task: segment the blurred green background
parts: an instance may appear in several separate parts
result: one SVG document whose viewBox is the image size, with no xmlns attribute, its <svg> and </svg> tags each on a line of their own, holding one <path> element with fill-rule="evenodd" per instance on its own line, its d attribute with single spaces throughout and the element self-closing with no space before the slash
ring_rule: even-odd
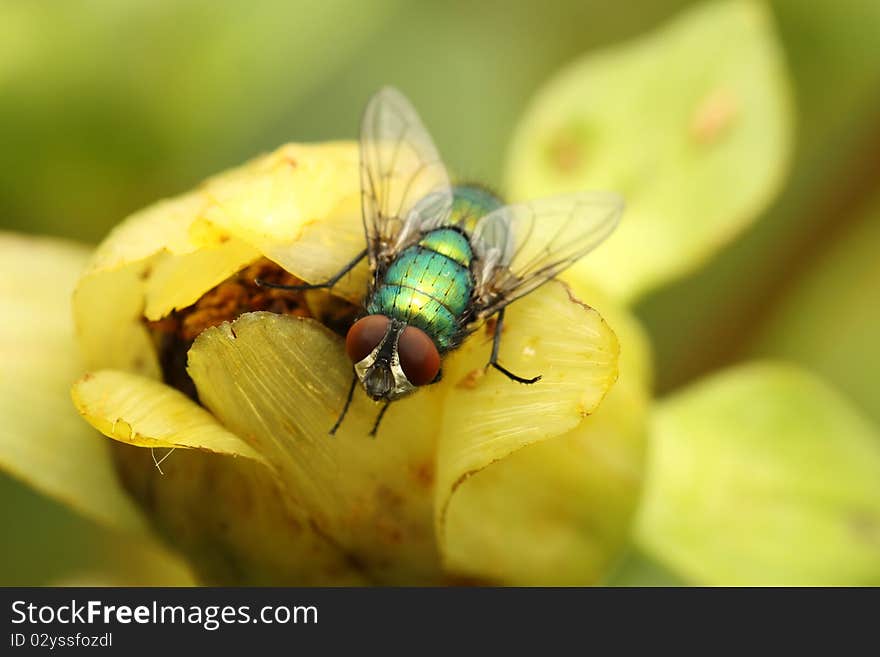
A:
<svg viewBox="0 0 880 657">
<path fill-rule="evenodd" d="M 125 215 L 159 198 L 186 191 L 207 176 L 286 142 L 354 138 L 365 99 L 384 83 L 403 89 L 423 116 L 449 166 L 458 175 L 500 187 L 510 137 L 530 98 L 552 74 L 583 53 L 641 35 L 694 3 L 678 0 L 642 0 L 626 3 L 580 0 L 540 3 L 519 0 L 445 3 L 346 0 L 241 2 L 226 1 L 92 0 L 45 2 L 6 0 L 0 4 L 0 229 L 62 236 L 95 244 Z M 753 356 L 787 357 L 821 374 L 875 421 L 880 423 L 880 304 L 880 57 L 876 57 L 880 4 L 874 0 L 776 0 L 769 3 L 791 75 L 797 115 L 795 150 L 789 177 L 766 215 L 704 268 L 643 298 L 634 309 L 654 340 L 657 394 L 662 396 L 716 368 Z M 6 529 L 0 550 L 0 582 L 7 584 L 54 582 L 105 563 L 112 542 L 105 532 L 5 477 L 0 480 L 0 521 Z M 623 578 L 629 584 L 667 579 L 644 564 Z M 846 337 L 829 342 L 829 332 Z"/>
</svg>

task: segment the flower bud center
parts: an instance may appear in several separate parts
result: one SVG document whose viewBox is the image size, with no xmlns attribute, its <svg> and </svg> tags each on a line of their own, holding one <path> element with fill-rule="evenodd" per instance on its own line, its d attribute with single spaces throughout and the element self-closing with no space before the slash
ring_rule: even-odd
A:
<svg viewBox="0 0 880 657">
<path fill-rule="evenodd" d="M 275 289 L 257 286 L 254 281 L 258 278 L 267 282 L 285 285 L 296 285 L 304 283 L 273 262 L 264 258 L 246 267 L 206 292 L 191 306 L 175 311 L 159 320 L 153 321 L 143 320 L 151 334 L 158 353 L 165 383 L 177 389 L 198 402 L 196 388 L 186 370 L 187 354 L 195 339 L 203 330 L 235 319 L 244 312 L 265 311 L 292 316 L 315 319 L 344 337 L 358 312 L 356 306 L 322 291 L 309 292 Z"/>
</svg>

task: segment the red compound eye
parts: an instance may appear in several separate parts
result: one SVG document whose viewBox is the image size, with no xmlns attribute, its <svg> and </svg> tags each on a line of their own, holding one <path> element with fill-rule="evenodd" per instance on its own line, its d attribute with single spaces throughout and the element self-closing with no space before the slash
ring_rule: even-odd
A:
<svg viewBox="0 0 880 657">
<path fill-rule="evenodd" d="M 408 380 L 414 385 L 419 386 L 431 383 L 436 377 L 440 367 L 440 356 L 434 343 L 426 333 L 415 327 L 407 326 L 400 336 L 398 344 L 398 352 L 402 368 Z"/>
<path fill-rule="evenodd" d="M 376 348 L 385 336 L 390 320 L 382 315 L 370 315 L 360 319 L 350 328 L 346 337 L 346 352 L 354 363 L 360 362 Z"/>
</svg>

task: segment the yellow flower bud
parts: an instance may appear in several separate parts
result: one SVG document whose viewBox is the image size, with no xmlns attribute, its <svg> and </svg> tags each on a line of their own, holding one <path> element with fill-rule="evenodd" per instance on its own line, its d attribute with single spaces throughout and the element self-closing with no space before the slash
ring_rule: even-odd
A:
<svg viewBox="0 0 880 657">
<path fill-rule="evenodd" d="M 193 192 L 158 204 L 128 218 L 100 245 L 73 296 L 78 335 L 91 372 L 73 387 L 73 399 L 84 418 L 110 438 L 141 447 L 180 448 L 157 467 L 128 446 L 116 456 L 125 482 L 165 536 L 186 552 L 205 581 L 279 583 L 439 583 L 459 580 L 522 584 L 585 584 L 598 581 L 625 543 L 641 479 L 648 364 L 641 334 L 623 310 L 607 305 L 626 336 L 624 380 L 616 388 L 620 344 L 608 323 L 588 304 L 595 294 L 582 284 L 550 283 L 510 307 L 504 327 L 503 359 L 512 368 L 544 375 L 540 383 L 524 387 L 485 367 L 491 346 L 486 325 L 446 359 L 443 381 L 392 405 L 375 441 L 367 435 L 378 408 L 358 389 L 345 422 L 336 437 L 326 435 L 344 403 L 352 372 L 340 335 L 366 291 L 366 267 L 356 269 L 332 291 L 260 297 L 250 278 L 256 269 L 315 283 L 329 277 L 363 247 L 357 149 L 351 142 L 288 146 L 209 180 Z M 611 389 L 607 412 L 591 417 Z"/>
</svg>

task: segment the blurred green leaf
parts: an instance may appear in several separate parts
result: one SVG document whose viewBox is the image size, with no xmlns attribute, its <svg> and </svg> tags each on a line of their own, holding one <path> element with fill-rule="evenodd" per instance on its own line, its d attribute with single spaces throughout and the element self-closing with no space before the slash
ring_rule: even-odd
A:
<svg viewBox="0 0 880 657">
<path fill-rule="evenodd" d="M 508 185 L 515 198 L 530 198 L 583 189 L 611 189 L 623 193 L 629 205 L 621 226 L 601 249 L 574 267 L 593 276 L 611 292 L 628 300 L 697 266 L 758 216 L 780 185 L 787 165 L 792 120 L 787 80 L 779 46 L 764 5 L 746 0 L 728 0 L 700 6 L 656 33 L 626 45 L 592 54 L 568 67 L 543 88 L 518 128 L 510 154 Z"/>
<path fill-rule="evenodd" d="M 657 587 L 686 586 L 687 582 L 639 551 L 635 550 L 624 558 L 617 568 L 603 584 L 607 586 L 630 587 Z"/>
<path fill-rule="evenodd" d="M 833 389 L 807 373 L 788 365 L 760 363 L 725 371 L 658 404 L 652 419 L 652 455 L 636 532 L 638 545 L 648 554 L 695 583 L 714 585 L 878 585 L 880 576 L 880 432 Z"/>
<path fill-rule="evenodd" d="M 656 291 L 640 301 L 637 311 L 652 335 L 656 349 L 659 391 L 666 391 L 743 356 L 765 316 L 812 265 L 812 259 L 824 249 L 829 233 L 839 234 L 841 225 L 854 218 L 853 211 L 876 189 L 880 164 L 880 57 L 873 57 L 880 28 L 880 3 L 870 0 L 774 0 L 772 4 L 789 63 L 798 112 L 797 145 L 787 186 L 768 214 L 741 238 L 728 246 L 699 272 Z"/>
<path fill-rule="evenodd" d="M 225 165 L 252 154 L 265 123 L 277 121 L 314 86 L 345 62 L 394 6 L 396 0 L 302 0 L 294 3 L 281 0 L 248 4 L 225 0 L 152 1 L 75 0 L 47 3 L 14 0 L 0 3 L 0 151 L 0 214 L 9 227 L 95 239 L 129 211 Z M 296 138 L 289 124 L 287 139 Z"/>
<path fill-rule="evenodd" d="M 0 560 L 0 586 L 80 585 L 177 586 L 193 585 L 193 580 L 186 564 L 146 537 L 120 533 L 100 526 L 60 503 L 43 495 L 0 471 L 0 522 L 4 528 L 2 556 Z"/>
<path fill-rule="evenodd" d="M 449 0 L 442 3 L 420 2 L 402 3 L 399 10 L 355 54 L 356 66 L 341 67 L 292 112 L 285 123 L 269 127 L 273 136 L 268 143 L 289 141 L 291 124 L 314 139 L 338 139 L 342 136 L 355 136 L 364 101 L 383 84 L 396 85 L 413 101 L 455 177 L 499 187 L 506 149 L 513 130 L 531 95 L 552 73 L 588 49 L 634 37 L 663 20 L 690 0 L 640 0 L 638 12 L 601 0 L 563 0 L 545 4 L 536 12 L 534 0 L 509 0 L 475 3 L 470 0 Z"/>
<path fill-rule="evenodd" d="M 761 355 L 786 358 L 802 364 L 820 373 L 859 403 L 876 422 L 880 423 L 880 387 L 877 382 L 880 369 L 880 305 L 877 300 L 880 289 L 880 260 L 877 255 L 880 244 L 880 196 L 863 216 L 798 282 L 779 306 L 756 343 L 755 352 Z"/>
</svg>

